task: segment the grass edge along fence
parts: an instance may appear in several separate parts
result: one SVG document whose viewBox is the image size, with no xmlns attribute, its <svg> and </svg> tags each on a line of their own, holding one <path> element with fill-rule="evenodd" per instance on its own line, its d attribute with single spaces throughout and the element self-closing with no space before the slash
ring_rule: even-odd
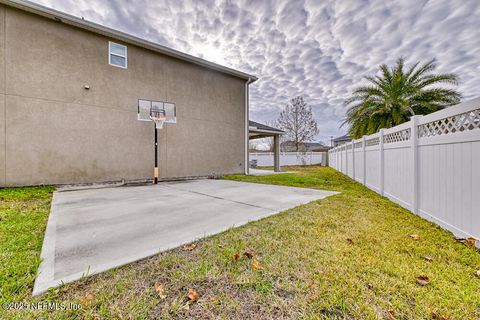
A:
<svg viewBox="0 0 480 320">
<path fill-rule="evenodd" d="M 388 129 L 382 129 L 377 133 L 369 135 L 329 150 L 329 166 L 343 173 L 418 215 L 437 224 L 453 233 L 458 237 L 466 238 L 471 237 L 477 239 L 476 244 L 479 248 L 480 230 L 480 97 L 424 116 L 413 116 L 410 121 Z"/>
</svg>

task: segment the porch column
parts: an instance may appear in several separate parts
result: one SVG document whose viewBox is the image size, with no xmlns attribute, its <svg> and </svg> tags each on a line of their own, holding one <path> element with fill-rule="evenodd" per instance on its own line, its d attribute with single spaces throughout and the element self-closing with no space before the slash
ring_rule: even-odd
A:
<svg viewBox="0 0 480 320">
<path fill-rule="evenodd" d="M 274 171 L 276 172 L 280 172 L 280 137 L 279 135 L 275 135 L 273 136 L 274 142 Z"/>
</svg>

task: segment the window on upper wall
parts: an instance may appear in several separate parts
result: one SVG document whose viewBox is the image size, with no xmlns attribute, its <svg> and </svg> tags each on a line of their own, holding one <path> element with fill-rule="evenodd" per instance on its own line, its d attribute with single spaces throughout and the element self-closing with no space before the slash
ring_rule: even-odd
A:
<svg viewBox="0 0 480 320">
<path fill-rule="evenodd" d="M 127 47 L 113 42 L 109 42 L 109 64 L 113 66 L 124 68 L 126 69 L 127 67 Z"/>
</svg>

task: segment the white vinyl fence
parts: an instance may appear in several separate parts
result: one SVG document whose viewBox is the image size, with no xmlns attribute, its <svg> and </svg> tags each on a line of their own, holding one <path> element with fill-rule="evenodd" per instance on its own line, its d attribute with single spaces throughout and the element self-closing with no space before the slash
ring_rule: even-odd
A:
<svg viewBox="0 0 480 320">
<path fill-rule="evenodd" d="M 335 148 L 329 151 L 329 166 L 345 174 L 417 214 L 451 231 L 458 237 L 473 237 L 480 240 L 480 97 L 425 116 L 415 116 L 408 122 L 392 128 L 382 130 L 378 133 L 370 135 Z"/>
<path fill-rule="evenodd" d="M 280 157 L 280 166 L 295 165 L 307 165 L 318 164 L 322 163 L 322 152 L 281 152 Z M 249 161 L 257 160 L 257 166 L 274 166 L 274 152 L 265 152 L 263 153 L 249 153 Z"/>
</svg>

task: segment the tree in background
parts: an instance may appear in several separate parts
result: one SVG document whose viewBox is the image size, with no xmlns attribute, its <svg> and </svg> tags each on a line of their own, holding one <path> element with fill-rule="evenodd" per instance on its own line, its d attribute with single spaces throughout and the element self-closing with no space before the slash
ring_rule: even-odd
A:
<svg viewBox="0 0 480 320">
<path fill-rule="evenodd" d="M 346 104 L 350 106 L 346 114 L 345 124 L 350 124 L 349 133 L 353 138 L 359 138 L 364 135 L 372 134 L 383 128 L 389 128 L 408 121 L 411 116 L 428 114 L 460 102 L 461 96 L 456 90 L 435 85 L 441 84 L 458 85 L 458 76 L 452 73 L 438 74 L 432 73 L 437 65 L 435 59 L 419 66 L 419 61 L 407 70 L 404 70 L 404 58 L 399 58 L 393 68 L 388 68 L 385 64 L 380 66 L 380 75 L 364 77 L 369 83 L 369 85 L 359 87 L 354 90 L 350 98 L 346 99 Z"/>
<path fill-rule="evenodd" d="M 259 151 L 259 145 L 258 141 L 254 140 L 249 140 L 249 153 L 253 153 Z"/>
<path fill-rule="evenodd" d="M 298 96 L 293 98 L 292 98 L 281 113 L 277 123 L 280 128 L 285 131 L 285 136 L 282 138 L 293 142 L 295 146 L 295 150 L 298 152 L 304 142 L 313 140 L 318 133 L 319 132 L 317 123 L 313 116 L 312 109 L 304 100 L 302 96 Z"/>
</svg>

